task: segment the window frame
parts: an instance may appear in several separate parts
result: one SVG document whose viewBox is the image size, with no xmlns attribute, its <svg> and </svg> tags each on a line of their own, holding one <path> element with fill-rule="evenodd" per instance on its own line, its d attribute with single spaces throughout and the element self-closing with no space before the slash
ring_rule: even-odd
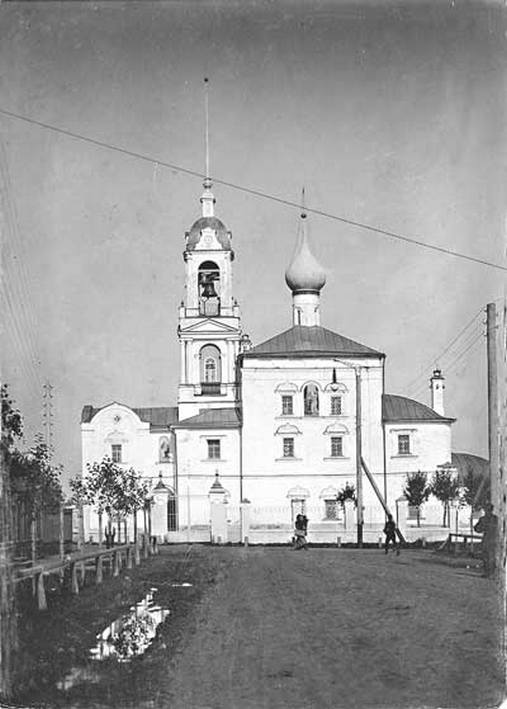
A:
<svg viewBox="0 0 507 709">
<path fill-rule="evenodd" d="M 281 394 L 282 410 L 282 416 L 290 416 L 294 415 L 294 398 L 292 394 Z M 289 409 L 291 410 L 286 410 L 286 408 Z"/>
<path fill-rule="evenodd" d="M 283 437 L 282 442 L 282 458 L 295 458 L 295 441 L 294 437 Z M 287 449 L 291 452 L 286 452 Z"/>
<path fill-rule="evenodd" d="M 332 435 L 330 438 L 330 458 L 340 458 L 344 457 L 343 446 L 343 435 Z M 334 449 L 336 445 L 339 449 L 339 453 L 335 453 Z"/>
<path fill-rule="evenodd" d="M 343 399 L 342 395 L 332 394 L 330 400 L 330 416 L 339 416 L 343 415 Z M 334 410 L 335 406 L 334 406 L 336 402 L 338 411 Z"/>
<path fill-rule="evenodd" d="M 339 504 L 337 499 L 326 498 L 323 500 L 324 504 L 324 521 L 338 521 L 339 517 L 339 509 L 338 504 Z M 334 510 L 334 515 L 330 515 L 329 512 L 331 507 L 331 503 Z"/>
<path fill-rule="evenodd" d="M 206 438 L 207 446 L 207 460 L 220 460 L 222 452 L 221 449 L 221 439 L 217 438 L 211 438 L 213 439 Z M 215 455 L 216 452 L 219 455 Z"/>
<path fill-rule="evenodd" d="M 111 459 L 113 463 L 120 463 L 123 461 L 123 457 L 122 444 L 120 444 L 114 443 L 116 444 L 111 444 Z"/>
<path fill-rule="evenodd" d="M 411 436 L 407 433 L 397 433 L 397 456 L 405 456 L 412 455 Z"/>
</svg>

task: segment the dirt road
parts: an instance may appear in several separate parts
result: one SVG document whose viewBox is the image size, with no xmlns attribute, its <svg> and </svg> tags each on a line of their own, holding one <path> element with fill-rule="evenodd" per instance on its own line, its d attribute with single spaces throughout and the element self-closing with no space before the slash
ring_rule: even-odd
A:
<svg viewBox="0 0 507 709">
<path fill-rule="evenodd" d="M 222 548 L 194 547 L 188 559 L 174 546 L 131 574 L 128 587 L 91 588 L 60 611 L 60 635 L 70 632 L 69 622 L 97 631 L 106 616 L 96 617 L 98 607 L 139 592 L 140 583 L 159 586 L 161 602 L 169 604 L 172 611 L 151 650 L 143 658 L 130 664 L 103 665 L 100 682 L 77 685 L 65 695 L 54 696 L 50 706 L 83 707 L 141 707 L 145 709 L 314 709 L 366 707 L 486 707 L 500 702 L 502 687 L 498 615 L 493 584 L 471 570 L 454 568 L 434 562 L 431 552 L 407 551 L 398 557 L 375 550 L 322 549 L 294 552 L 280 548 Z M 61 640 L 63 658 L 76 648 L 77 636 L 70 641 Z M 192 582 L 192 587 L 172 588 L 172 581 Z M 47 620 L 46 633 L 58 631 Z M 127 580 L 113 580 L 109 584 L 127 584 Z M 83 654 L 90 639 L 84 637 Z"/>
</svg>

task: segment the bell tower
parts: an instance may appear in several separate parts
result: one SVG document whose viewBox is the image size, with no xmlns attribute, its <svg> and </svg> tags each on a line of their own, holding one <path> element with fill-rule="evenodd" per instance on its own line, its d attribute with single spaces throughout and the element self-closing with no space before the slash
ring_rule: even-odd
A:
<svg viewBox="0 0 507 709">
<path fill-rule="evenodd" d="M 211 191 L 212 183 L 209 177 L 204 182 L 204 191 L 200 200 L 202 214 L 185 235 L 185 248 L 183 255 L 185 266 L 185 295 L 179 309 L 179 321 L 178 332 L 181 362 L 178 402 L 180 420 L 198 414 L 201 409 L 235 407 L 238 399 L 237 392 L 236 362 L 242 341 L 242 334 L 239 307 L 232 294 L 232 264 L 234 257 L 231 243 L 232 235 L 214 212 L 215 199 Z"/>
</svg>

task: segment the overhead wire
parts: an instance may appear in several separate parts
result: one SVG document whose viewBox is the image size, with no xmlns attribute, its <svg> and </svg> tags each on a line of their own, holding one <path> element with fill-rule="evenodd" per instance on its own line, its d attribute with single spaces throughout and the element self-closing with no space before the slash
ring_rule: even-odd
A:
<svg viewBox="0 0 507 709">
<path fill-rule="evenodd" d="M 154 164 L 170 169 L 170 170 L 202 179 L 206 177 L 201 172 L 194 170 L 106 142 L 96 139 L 26 116 L 1 108 L 0 114 L 30 124 L 103 148 L 114 151 Z M 472 256 L 456 250 L 432 244 L 386 229 L 307 206 L 304 211 L 326 218 L 410 244 L 482 265 L 507 272 L 507 267 L 482 258 Z M 238 191 L 294 208 L 301 209 L 301 204 L 263 191 L 219 178 L 213 177 L 213 182 Z"/>
<path fill-rule="evenodd" d="M 12 193 L 10 177 L 4 143 L 0 134 L 0 174 L 2 181 L 4 197 L 5 215 L 8 222 L 9 234 L 15 238 L 6 240 L 6 249 L 12 257 L 11 264 L 16 270 L 15 278 L 13 279 L 14 287 L 18 291 L 19 305 L 26 322 L 26 331 L 34 359 L 40 365 L 41 360 L 35 335 L 36 330 L 34 310 L 26 268 L 27 256 L 23 240 L 20 235 L 16 207 Z M 10 276 L 10 268 L 4 268 L 4 275 L 8 280 Z M 16 241 L 18 249 L 13 245 Z"/>
</svg>

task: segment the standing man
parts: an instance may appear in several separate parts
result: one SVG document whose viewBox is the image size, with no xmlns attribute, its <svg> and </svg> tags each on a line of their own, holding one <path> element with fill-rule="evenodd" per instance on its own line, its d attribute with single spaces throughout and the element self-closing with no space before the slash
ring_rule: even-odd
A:
<svg viewBox="0 0 507 709">
<path fill-rule="evenodd" d="M 385 541 L 384 547 L 386 556 L 388 553 L 389 543 L 392 542 L 393 546 L 393 551 L 395 551 L 398 556 L 400 552 L 396 539 L 396 525 L 393 519 L 392 514 L 388 514 L 388 518 L 384 527 Z"/>
<path fill-rule="evenodd" d="M 482 553 L 484 568 L 484 576 L 489 577 L 493 576 L 496 565 L 496 551 L 498 522 L 498 518 L 493 512 L 494 506 L 490 503 L 486 505 L 484 515 L 478 521 L 474 527 L 475 531 L 482 534 L 481 553 Z"/>
</svg>

